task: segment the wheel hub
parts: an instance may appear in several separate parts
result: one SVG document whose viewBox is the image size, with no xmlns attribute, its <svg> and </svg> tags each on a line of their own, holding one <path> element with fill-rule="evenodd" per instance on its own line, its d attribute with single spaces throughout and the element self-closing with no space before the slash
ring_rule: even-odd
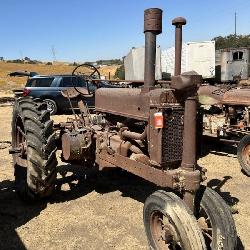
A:
<svg viewBox="0 0 250 250">
<path fill-rule="evenodd" d="M 165 215 L 158 211 L 155 211 L 151 216 L 151 228 L 152 234 L 159 249 L 181 249 L 180 244 L 180 240 L 173 225 L 172 225 L 170 221 Z"/>
</svg>

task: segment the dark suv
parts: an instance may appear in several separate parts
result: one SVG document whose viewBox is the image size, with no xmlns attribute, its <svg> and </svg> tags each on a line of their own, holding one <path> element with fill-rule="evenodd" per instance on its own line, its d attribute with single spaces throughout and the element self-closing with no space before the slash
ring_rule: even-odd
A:
<svg viewBox="0 0 250 250">
<path fill-rule="evenodd" d="M 70 110 L 70 103 L 67 97 L 65 97 L 61 94 L 61 90 L 71 87 L 80 87 L 87 88 L 87 85 L 83 78 L 75 76 L 69 75 L 35 75 L 35 76 L 28 78 L 26 85 L 23 91 L 23 96 L 30 96 L 40 98 L 46 102 L 48 106 L 48 109 L 52 115 L 57 113 L 58 111 L 63 112 Z M 87 104 L 89 108 L 94 108 L 94 101 L 95 103 L 94 97 L 86 97 L 82 97 Z M 80 98 L 72 98 L 71 101 L 73 108 L 77 108 L 78 106 L 77 104 Z M 97 86 L 89 82 L 89 91 L 94 92 Z M 110 87 L 112 86 L 104 83 L 100 83 L 100 87 Z"/>
</svg>

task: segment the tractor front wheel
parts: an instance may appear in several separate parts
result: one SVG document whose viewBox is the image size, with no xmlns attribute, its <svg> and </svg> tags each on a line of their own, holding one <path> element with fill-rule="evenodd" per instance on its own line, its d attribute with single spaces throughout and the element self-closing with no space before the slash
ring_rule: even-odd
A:
<svg viewBox="0 0 250 250">
<path fill-rule="evenodd" d="M 234 221 L 229 207 L 221 197 L 221 196 L 209 187 L 201 186 L 197 193 L 195 203 L 195 214 L 199 225 L 201 229 L 206 242 L 207 248 L 212 250 L 213 249 L 223 249 L 232 250 L 236 249 L 237 239 L 237 235 Z"/>
<path fill-rule="evenodd" d="M 179 197 L 172 193 L 161 190 L 159 190 L 150 195 L 147 199 L 144 205 L 144 211 L 143 216 L 145 229 L 150 249 L 158 250 L 169 249 L 181 249 L 190 250 L 197 249 L 202 250 L 206 249 L 205 242 L 201 231 L 195 218 L 190 210 L 186 205 Z"/>
</svg>

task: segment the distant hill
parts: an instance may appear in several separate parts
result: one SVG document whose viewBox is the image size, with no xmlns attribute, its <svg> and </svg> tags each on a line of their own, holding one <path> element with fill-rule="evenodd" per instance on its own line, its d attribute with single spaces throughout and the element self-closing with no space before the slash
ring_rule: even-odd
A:
<svg viewBox="0 0 250 250">
<path fill-rule="evenodd" d="M 62 64 L 53 65 L 39 64 L 31 64 L 13 63 L 9 63 L 1 61 L 0 64 L 0 90 L 8 91 L 13 89 L 23 87 L 26 82 L 26 77 L 9 77 L 8 74 L 13 71 L 29 71 L 36 72 L 40 74 L 46 74 L 44 75 L 55 74 L 71 74 L 75 66 L 71 66 Z M 101 75 L 106 77 L 107 79 L 110 71 L 111 80 L 114 77 L 116 70 L 119 66 L 120 65 L 114 65 L 110 66 L 104 66 L 97 69 L 99 70 Z"/>
</svg>

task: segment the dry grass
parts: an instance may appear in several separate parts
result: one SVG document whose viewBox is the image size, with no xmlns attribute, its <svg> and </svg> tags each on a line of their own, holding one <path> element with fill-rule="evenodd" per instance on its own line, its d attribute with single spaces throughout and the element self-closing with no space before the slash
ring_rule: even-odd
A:
<svg viewBox="0 0 250 250">
<path fill-rule="evenodd" d="M 40 74 L 71 74 L 71 73 L 75 67 L 74 66 L 62 65 L 56 65 L 34 64 L 26 64 L 12 63 L 0 62 L 0 91 L 9 94 L 13 89 L 23 87 L 26 81 L 26 77 L 9 77 L 8 74 L 13 71 L 25 71 L 25 70 L 33 72 L 37 72 Z M 109 71 L 112 79 L 118 66 L 114 65 L 115 66 L 105 66 L 100 68 L 99 70 L 102 76 L 106 76 L 108 79 L 109 73 Z"/>
</svg>

